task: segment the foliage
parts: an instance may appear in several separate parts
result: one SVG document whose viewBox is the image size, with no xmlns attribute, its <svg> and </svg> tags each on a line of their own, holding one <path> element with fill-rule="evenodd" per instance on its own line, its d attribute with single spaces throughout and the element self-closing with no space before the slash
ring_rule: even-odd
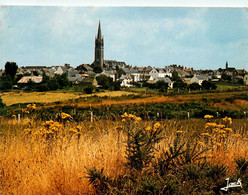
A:
<svg viewBox="0 0 248 195">
<path fill-rule="evenodd" d="M 5 67 L 5 74 L 10 76 L 12 80 L 13 81 L 17 71 L 18 67 L 16 63 L 14 62 L 6 62 Z"/>
<path fill-rule="evenodd" d="M 113 85 L 113 79 L 109 77 L 108 77 L 105 75 L 101 75 L 97 77 L 96 78 L 96 79 L 99 85 L 100 85 L 104 88 L 102 89 L 112 89 Z"/>
<path fill-rule="evenodd" d="M 181 79 L 178 79 L 174 82 L 173 87 L 175 89 L 183 89 L 187 88 L 187 84 L 182 81 Z"/>
<path fill-rule="evenodd" d="M 156 89 L 160 92 L 167 92 L 168 87 L 168 83 L 167 83 L 163 81 L 157 81 L 157 82 L 153 84 L 145 83 L 145 87 L 146 86 L 151 89 Z"/>
<path fill-rule="evenodd" d="M 0 97 L 0 115 L 1 115 L 5 114 L 5 110 L 6 106 L 2 101 L 1 95 Z"/>
<path fill-rule="evenodd" d="M 210 89 L 215 90 L 217 87 L 215 84 L 210 81 L 203 81 L 202 83 L 202 87 L 205 89 L 209 90 Z"/>
<path fill-rule="evenodd" d="M 97 194 L 106 194 L 108 192 L 109 188 L 110 177 L 109 179 L 107 176 L 106 177 L 103 171 L 104 170 L 103 168 L 99 171 L 95 168 L 89 168 L 85 167 L 87 172 L 86 172 L 88 176 L 89 182 L 93 186 L 96 191 Z"/>
<path fill-rule="evenodd" d="M 222 73 L 221 78 L 222 79 L 225 81 L 231 81 L 232 80 L 232 76 L 225 73 Z"/>
<path fill-rule="evenodd" d="M 89 87 L 84 88 L 84 92 L 87 94 L 92 94 L 93 90 L 93 87 L 91 86 Z"/>
<path fill-rule="evenodd" d="M 189 85 L 189 89 L 192 90 L 200 90 L 201 86 L 197 83 L 193 83 Z"/>
<path fill-rule="evenodd" d="M 3 75 L 1 79 L 0 77 L 0 90 L 5 90 L 12 89 L 12 80 L 10 75 L 4 75 L 4 77 Z"/>
</svg>

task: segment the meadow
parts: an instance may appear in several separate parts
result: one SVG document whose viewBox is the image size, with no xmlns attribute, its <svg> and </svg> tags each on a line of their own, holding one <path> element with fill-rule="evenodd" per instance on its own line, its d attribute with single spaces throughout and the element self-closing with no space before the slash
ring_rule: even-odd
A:
<svg viewBox="0 0 248 195">
<path fill-rule="evenodd" d="M 78 97 L 68 95 L 64 101 L 34 104 L 34 98 L 23 104 L 16 99 L 13 105 L 8 107 L 7 115 L 0 116 L 0 193 L 5 194 L 65 194 L 222 194 L 221 188 L 226 186 L 226 178 L 230 178 L 230 181 L 242 180 L 242 188 L 229 189 L 229 193 L 237 194 L 248 193 L 248 121 L 245 115 L 236 115 L 236 119 L 226 114 L 236 111 L 242 113 L 246 108 L 244 92 L 226 92 L 220 95 L 213 93 L 167 96 L 152 94 L 128 94 L 123 96 L 111 97 L 102 94 L 102 96 Z M 195 105 L 198 110 L 211 106 L 196 117 L 186 117 L 175 117 L 185 108 Z M 157 109 L 162 109 L 165 113 L 177 105 L 179 110 L 175 110 L 175 116 L 170 118 L 162 116 L 156 117 Z M 221 105 L 223 109 L 234 109 L 229 112 L 220 113 L 217 117 L 215 109 L 214 116 L 207 112 Z M 142 114 L 143 109 L 137 110 L 143 106 L 147 109 L 148 115 Z M 2 99 L 6 104 L 6 98 L 8 94 L 3 94 Z M 18 113 L 22 114 L 19 121 L 17 116 Z M 83 116 L 84 109 L 88 114 Z M 37 93 L 29 93 L 36 97 Z M 94 115 L 89 114 L 90 108 Z"/>
</svg>

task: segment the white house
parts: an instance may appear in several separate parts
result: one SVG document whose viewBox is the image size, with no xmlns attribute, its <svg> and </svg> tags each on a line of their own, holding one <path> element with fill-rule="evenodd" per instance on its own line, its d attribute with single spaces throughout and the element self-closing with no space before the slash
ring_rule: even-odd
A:
<svg viewBox="0 0 248 195">
<path fill-rule="evenodd" d="M 197 75 L 199 76 L 194 76 L 192 79 L 191 77 L 190 84 L 195 83 L 199 83 L 197 84 L 202 85 L 202 82 L 206 80 L 208 80 L 207 76 L 201 75 Z"/>
<path fill-rule="evenodd" d="M 125 87 L 132 87 L 133 86 L 132 83 L 133 81 L 130 75 L 122 75 L 119 79 L 121 82 L 120 86 Z"/>
<path fill-rule="evenodd" d="M 112 70 L 103 70 L 103 72 L 99 74 L 104 75 L 108 77 L 111 77 L 113 80 L 114 82 L 116 79 L 116 72 Z"/>
<path fill-rule="evenodd" d="M 154 78 L 162 78 L 167 76 L 172 77 L 172 73 L 168 71 L 163 70 L 165 69 L 159 68 L 153 68 L 149 73 L 149 75 L 153 77 Z"/>
</svg>

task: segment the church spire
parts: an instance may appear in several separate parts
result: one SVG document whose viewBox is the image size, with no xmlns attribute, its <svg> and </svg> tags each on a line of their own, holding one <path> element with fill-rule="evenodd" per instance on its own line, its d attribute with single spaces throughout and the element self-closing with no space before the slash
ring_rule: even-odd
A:
<svg viewBox="0 0 248 195">
<path fill-rule="evenodd" d="M 100 24 L 100 20 L 99 19 L 98 32 L 97 37 L 98 39 L 102 39 L 101 28 Z"/>
</svg>

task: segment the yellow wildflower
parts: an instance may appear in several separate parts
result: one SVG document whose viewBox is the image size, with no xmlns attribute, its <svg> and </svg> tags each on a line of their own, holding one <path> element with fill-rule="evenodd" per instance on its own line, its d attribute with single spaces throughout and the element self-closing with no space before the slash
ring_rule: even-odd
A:
<svg viewBox="0 0 248 195">
<path fill-rule="evenodd" d="M 208 133 L 203 133 L 200 135 L 205 136 L 210 136 L 210 134 Z"/>
<path fill-rule="evenodd" d="M 215 126 L 218 128 L 224 128 L 226 126 L 222 124 L 220 124 Z"/>
<path fill-rule="evenodd" d="M 220 137 L 224 138 L 225 136 L 226 138 L 226 134 L 220 134 Z"/>
<path fill-rule="evenodd" d="M 125 122 L 127 120 L 123 119 L 122 118 L 122 122 Z"/>
<path fill-rule="evenodd" d="M 226 117 L 221 119 L 225 122 L 226 122 L 230 124 L 232 124 L 232 119 L 233 118 L 229 117 L 230 118 Z"/>
<path fill-rule="evenodd" d="M 61 113 L 62 120 L 63 119 L 68 119 L 72 118 L 71 115 L 70 115 L 66 113 Z"/>
<path fill-rule="evenodd" d="M 128 114 L 126 112 L 122 115 L 120 116 L 123 118 L 128 117 Z"/>
<path fill-rule="evenodd" d="M 154 128 L 156 128 L 156 129 L 160 127 L 161 124 L 157 122 L 157 123 L 154 124 Z"/>
<path fill-rule="evenodd" d="M 80 126 L 75 127 L 79 130 L 82 130 L 82 127 Z"/>
<path fill-rule="evenodd" d="M 179 130 L 175 132 L 178 134 L 180 134 L 184 132 Z"/>
<path fill-rule="evenodd" d="M 123 113 L 125 114 L 121 115 L 122 118 L 131 121 L 129 120 L 134 120 L 136 122 L 143 120 L 141 118 L 136 116 L 132 114 Z M 124 121 L 123 119 L 122 121 Z"/>
<path fill-rule="evenodd" d="M 146 131 L 151 131 L 152 128 L 149 126 L 147 128 L 146 126 Z"/>
<path fill-rule="evenodd" d="M 29 128 L 28 128 L 24 130 L 24 134 L 30 134 L 31 133 L 31 129 Z"/>
<path fill-rule="evenodd" d="M 240 134 L 234 134 L 231 136 L 238 138 L 242 137 L 241 136 Z"/>
<path fill-rule="evenodd" d="M 219 128 L 215 128 L 214 127 L 213 132 L 217 132 L 215 133 L 219 132 L 220 129 Z"/>
<path fill-rule="evenodd" d="M 225 130 L 222 130 L 218 133 L 223 134 L 227 133 L 226 132 Z"/>
<path fill-rule="evenodd" d="M 205 115 L 204 118 L 207 119 L 212 119 L 214 117 L 211 115 Z"/>
<path fill-rule="evenodd" d="M 205 127 L 206 129 L 210 127 L 216 127 L 218 125 L 215 123 L 206 123 Z"/>
</svg>

